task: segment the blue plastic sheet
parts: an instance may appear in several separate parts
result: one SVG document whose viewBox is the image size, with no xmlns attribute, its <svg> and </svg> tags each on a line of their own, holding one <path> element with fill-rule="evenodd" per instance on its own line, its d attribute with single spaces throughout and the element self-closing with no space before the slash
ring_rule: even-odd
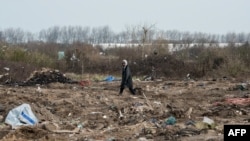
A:
<svg viewBox="0 0 250 141">
<path fill-rule="evenodd" d="M 113 76 L 109 75 L 110 76 L 107 76 L 104 80 L 108 82 L 110 82 L 114 80 L 115 78 Z"/>
</svg>

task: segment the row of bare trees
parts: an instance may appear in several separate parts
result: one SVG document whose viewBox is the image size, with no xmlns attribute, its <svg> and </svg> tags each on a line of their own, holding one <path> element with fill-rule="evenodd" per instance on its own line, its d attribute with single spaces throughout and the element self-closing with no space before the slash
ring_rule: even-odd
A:
<svg viewBox="0 0 250 141">
<path fill-rule="evenodd" d="M 222 35 L 216 34 L 210 34 L 199 32 L 192 33 L 187 31 L 169 30 L 165 31 L 163 30 L 159 30 L 153 25 L 147 26 L 147 25 L 139 26 L 126 26 L 124 31 L 117 33 L 113 32 L 113 31 L 109 26 L 97 27 L 94 28 L 77 26 L 64 26 L 62 27 L 56 26 L 41 30 L 40 32 L 36 33 L 25 31 L 20 28 L 11 28 L 0 30 L 0 41 L 9 43 L 14 44 L 32 42 L 59 43 L 66 44 L 70 44 L 76 42 L 86 43 L 90 44 L 109 43 L 135 43 L 142 44 L 146 42 L 151 43 L 156 40 L 166 40 L 170 43 L 182 43 L 186 44 L 197 43 L 241 43 L 250 42 L 250 33 L 238 33 L 230 32 Z"/>
</svg>

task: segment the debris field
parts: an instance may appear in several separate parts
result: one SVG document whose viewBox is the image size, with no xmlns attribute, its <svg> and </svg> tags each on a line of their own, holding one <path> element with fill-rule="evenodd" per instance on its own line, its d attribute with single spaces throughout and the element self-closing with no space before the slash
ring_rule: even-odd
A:
<svg viewBox="0 0 250 141">
<path fill-rule="evenodd" d="M 153 81 L 133 80 L 136 91 L 136 95 L 131 95 L 127 88 L 123 94 L 118 96 L 120 81 L 97 81 L 85 80 L 78 82 L 71 79 L 59 72 L 49 71 L 33 73 L 26 81 L 13 83 L 5 80 L 0 87 L 0 140 L 3 141 L 53 141 L 57 140 L 64 141 L 147 141 L 158 141 L 162 140 L 177 141 L 223 141 L 223 126 L 226 124 L 249 124 L 250 120 L 249 114 L 250 108 L 250 94 L 248 88 L 248 82 L 231 78 L 215 78 L 199 80 L 188 79 L 179 80 L 156 79 Z M 14 108 L 24 103 L 29 104 L 36 118 L 40 121 L 34 125 L 24 125 L 14 129 L 11 125 L 5 123 L 6 116 Z"/>
</svg>

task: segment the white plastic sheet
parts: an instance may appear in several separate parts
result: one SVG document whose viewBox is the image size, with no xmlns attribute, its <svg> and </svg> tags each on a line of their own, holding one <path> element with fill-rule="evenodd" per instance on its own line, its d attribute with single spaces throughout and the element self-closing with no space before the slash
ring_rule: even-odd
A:
<svg viewBox="0 0 250 141">
<path fill-rule="evenodd" d="M 25 125 L 35 125 L 38 121 L 38 120 L 34 114 L 33 113 L 29 104 L 25 104 L 25 103 L 11 110 L 8 114 L 5 120 L 5 124 L 6 123 L 12 126 L 13 129 L 17 128 L 18 126 Z"/>
<path fill-rule="evenodd" d="M 205 116 L 203 119 L 203 122 L 209 124 L 210 125 L 214 123 L 214 120 L 211 119 Z"/>
</svg>

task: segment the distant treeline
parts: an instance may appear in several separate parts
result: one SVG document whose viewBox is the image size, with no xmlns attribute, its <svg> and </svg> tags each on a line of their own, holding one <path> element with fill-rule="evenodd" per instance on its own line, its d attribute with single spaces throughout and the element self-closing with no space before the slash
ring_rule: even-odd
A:
<svg viewBox="0 0 250 141">
<path fill-rule="evenodd" d="M 229 32 L 225 34 L 214 34 L 198 32 L 191 33 L 187 31 L 169 30 L 165 30 L 167 31 L 157 29 L 155 26 L 143 26 L 140 25 L 136 26 L 127 26 L 124 31 L 118 32 L 120 33 L 115 33 L 109 26 L 95 27 L 94 28 L 77 26 L 62 26 L 64 27 L 54 26 L 47 29 L 44 29 L 37 33 L 33 33 L 28 31 L 25 31 L 20 28 L 16 28 L 0 29 L 0 42 L 4 42 L 12 44 L 35 42 L 52 43 L 71 44 L 76 42 L 81 43 L 91 44 L 110 43 L 133 43 L 137 44 L 152 43 L 156 41 L 166 42 L 171 43 L 182 43 L 186 44 L 197 43 L 243 43 L 250 42 L 250 33 L 246 33 L 242 32 L 241 33 Z"/>
</svg>

